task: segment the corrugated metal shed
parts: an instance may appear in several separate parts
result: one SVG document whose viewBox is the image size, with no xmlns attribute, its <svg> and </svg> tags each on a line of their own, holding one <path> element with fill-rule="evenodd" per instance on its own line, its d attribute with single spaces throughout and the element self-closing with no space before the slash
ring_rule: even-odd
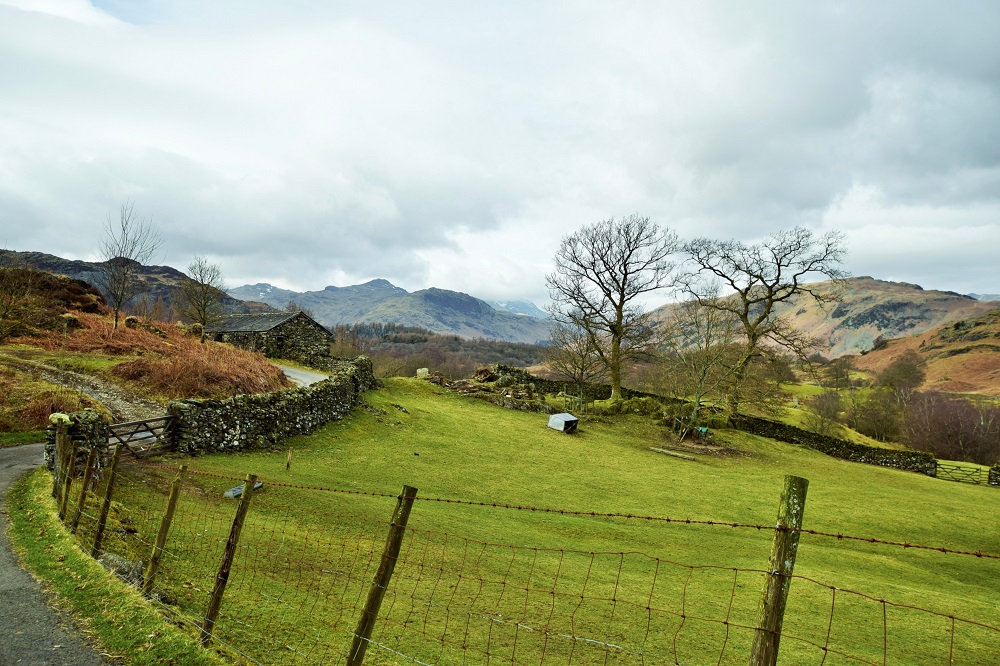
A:
<svg viewBox="0 0 1000 666">
<path fill-rule="evenodd" d="M 548 427 L 566 433 L 572 433 L 576 431 L 578 423 L 578 418 L 569 413 L 554 414 L 550 416 L 548 422 Z"/>
</svg>

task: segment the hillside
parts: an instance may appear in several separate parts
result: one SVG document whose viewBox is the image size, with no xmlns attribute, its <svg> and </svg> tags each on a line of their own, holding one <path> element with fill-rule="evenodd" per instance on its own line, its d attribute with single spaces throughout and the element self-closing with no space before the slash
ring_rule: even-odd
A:
<svg viewBox="0 0 1000 666">
<path fill-rule="evenodd" d="M 161 298 L 164 309 L 171 310 L 176 303 L 181 285 L 188 277 L 179 270 L 165 266 L 140 266 L 138 272 L 139 278 L 143 286 L 142 292 L 131 304 L 132 309 L 151 308 Z M 38 270 L 65 276 L 77 280 L 81 280 L 97 288 L 99 284 L 100 263 L 66 259 L 40 252 L 18 252 L 0 249 L 0 259 L 14 258 Z M 221 302 L 227 311 L 234 314 L 245 314 L 270 310 L 271 308 L 263 303 L 246 301 L 224 295 Z"/>
<path fill-rule="evenodd" d="M 858 369 L 877 374 L 886 368 L 890 363 L 908 350 L 916 351 L 924 362 L 926 377 L 922 389 L 946 392 L 1000 395 L 1000 309 L 995 309 L 980 316 L 956 321 L 916 335 L 890 340 L 886 346 L 859 357 L 855 363 Z"/>
<path fill-rule="evenodd" d="M 775 313 L 784 318 L 795 328 L 818 339 L 820 343 L 819 351 L 826 356 L 836 357 L 868 351 L 875 346 L 875 341 L 917 335 L 955 321 L 983 315 L 997 307 L 995 302 L 977 300 L 969 296 L 947 291 L 925 290 L 919 285 L 878 280 L 869 276 L 844 279 L 833 303 L 818 303 L 809 296 L 799 296 L 776 306 Z M 829 281 L 811 285 L 822 293 L 833 293 L 837 287 Z M 659 318 L 664 318 L 675 304 L 669 304 L 653 312 Z"/>
<path fill-rule="evenodd" d="M 457 335 L 470 338 L 485 338 L 516 342 L 538 343 L 548 338 L 548 323 L 536 315 L 541 310 L 526 302 L 512 302 L 504 305 L 511 310 L 497 309 L 487 302 L 464 293 L 436 288 L 425 289 L 411 293 L 383 279 L 377 279 L 363 284 L 344 287 L 329 286 L 320 291 L 296 292 L 275 287 L 266 283 L 246 285 L 229 290 L 229 295 L 242 299 L 255 299 L 277 308 L 284 308 L 290 301 L 311 311 L 319 322 L 330 328 L 338 325 L 371 322 L 395 323 L 406 326 L 418 326 L 437 333 Z"/>
</svg>

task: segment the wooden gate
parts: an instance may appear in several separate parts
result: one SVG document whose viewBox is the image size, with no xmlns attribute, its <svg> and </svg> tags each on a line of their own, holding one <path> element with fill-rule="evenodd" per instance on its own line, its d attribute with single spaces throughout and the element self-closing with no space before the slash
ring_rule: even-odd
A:
<svg viewBox="0 0 1000 666">
<path fill-rule="evenodd" d="M 943 463 L 938 460 L 936 478 L 945 480 L 977 484 L 981 484 L 986 481 L 987 471 L 980 467 L 967 466 L 948 463 Z"/>
<path fill-rule="evenodd" d="M 172 432 L 174 417 L 170 416 L 164 416 L 149 419 L 109 425 L 109 445 L 121 444 L 136 458 L 146 457 L 169 450 L 173 447 Z"/>
</svg>

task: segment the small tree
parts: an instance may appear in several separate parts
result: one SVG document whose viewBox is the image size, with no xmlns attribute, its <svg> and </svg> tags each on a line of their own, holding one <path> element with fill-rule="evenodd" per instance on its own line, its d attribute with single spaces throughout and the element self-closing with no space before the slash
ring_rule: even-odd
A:
<svg viewBox="0 0 1000 666">
<path fill-rule="evenodd" d="M 809 411 L 805 420 L 808 427 L 814 432 L 821 435 L 829 435 L 838 419 L 842 408 L 842 400 L 840 394 L 834 390 L 827 390 L 808 401 Z"/>
<path fill-rule="evenodd" d="M 798 227 L 791 230 L 777 232 L 758 244 L 746 244 L 737 240 L 721 241 L 705 238 L 696 239 L 686 244 L 685 249 L 691 269 L 681 281 L 683 291 L 705 306 L 726 311 L 739 321 L 742 331 L 741 352 L 733 367 L 733 380 L 727 399 L 730 416 L 739 414 L 744 381 L 751 376 L 750 369 L 754 359 L 760 356 L 767 341 L 790 350 L 800 356 L 807 356 L 814 341 L 795 330 L 774 312 L 777 306 L 799 295 L 804 295 L 820 302 L 833 300 L 835 294 L 814 289 L 806 280 L 818 276 L 839 279 L 847 275 L 838 268 L 845 254 L 842 234 L 833 231 L 816 238 L 809 229 Z M 717 283 L 732 294 L 724 298 L 713 298 Z"/>
<path fill-rule="evenodd" d="M 647 313 L 639 301 L 642 296 L 672 285 L 674 266 L 669 260 L 678 245 L 676 234 L 668 229 L 662 229 L 647 217 L 633 215 L 620 219 L 609 219 L 586 226 L 563 239 L 555 258 L 556 270 L 545 278 L 553 303 L 550 310 L 555 322 L 587 331 L 598 357 L 608 370 L 612 389 L 611 400 L 620 400 L 623 363 L 627 360 L 649 351 L 655 344 L 654 332 Z"/>
<path fill-rule="evenodd" d="M 739 357 L 739 332 L 737 319 L 724 308 L 711 307 L 697 300 L 690 300 L 674 307 L 663 324 L 660 387 L 674 397 L 689 400 L 691 407 L 689 414 L 692 425 L 699 419 L 704 399 L 724 394 L 733 374 L 735 364 Z M 703 301 L 720 298 L 717 293 L 713 296 L 706 294 Z"/>
<path fill-rule="evenodd" d="M 923 368 L 923 362 L 918 353 L 912 349 L 907 351 L 891 363 L 878 377 L 877 384 L 891 390 L 898 403 L 905 406 L 909 401 L 913 393 L 924 381 L 926 374 Z"/>
<path fill-rule="evenodd" d="M 584 327 L 556 323 L 552 328 L 550 346 L 546 348 L 545 359 L 548 366 L 557 376 L 573 386 L 578 397 L 582 400 L 585 386 L 591 383 L 602 382 L 607 379 L 607 369 L 598 352 L 593 338 Z"/>
<path fill-rule="evenodd" d="M 188 267 L 188 279 L 182 283 L 178 306 L 181 314 L 202 326 L 200 339 L 203 344 L 205 340 L 205 328 L 219 320 L 224 313 L 222 301 L 225 291 L 225 286 L 219 265 L 209 263 L 205 257 L 196 256 Z"/>
<path fill-rule="evenodd" d="M 101 261 L 97 278 L 97 285 L 106 297 L 114 313 L 114 329 L 117 329 L 121 310 L 143 290 L 139 275 L 142 265 L 152 260 L 158 253 L 163 241 L 148 221 L 136 218 L 133 203 L 127 202 L 121 206 L 117 222 L 109 214 L 105 227 L 105 234 L 98 247 L 98 254 Z"/>
</svg>

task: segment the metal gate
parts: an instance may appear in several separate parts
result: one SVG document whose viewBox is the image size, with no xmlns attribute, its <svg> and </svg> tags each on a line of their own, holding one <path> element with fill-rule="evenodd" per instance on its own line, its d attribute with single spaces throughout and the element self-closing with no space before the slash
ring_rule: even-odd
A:
<svg viewBox="0 0 1000 666">
<path fill-rule="evenodd" d="M 174 417 L 170 416 L 164 416 L 149 419 L 109 425 L 109 445 L 120 444 L 137 459 L 163 452 L 172 448 L 172 432 Z"/>
</svg>

